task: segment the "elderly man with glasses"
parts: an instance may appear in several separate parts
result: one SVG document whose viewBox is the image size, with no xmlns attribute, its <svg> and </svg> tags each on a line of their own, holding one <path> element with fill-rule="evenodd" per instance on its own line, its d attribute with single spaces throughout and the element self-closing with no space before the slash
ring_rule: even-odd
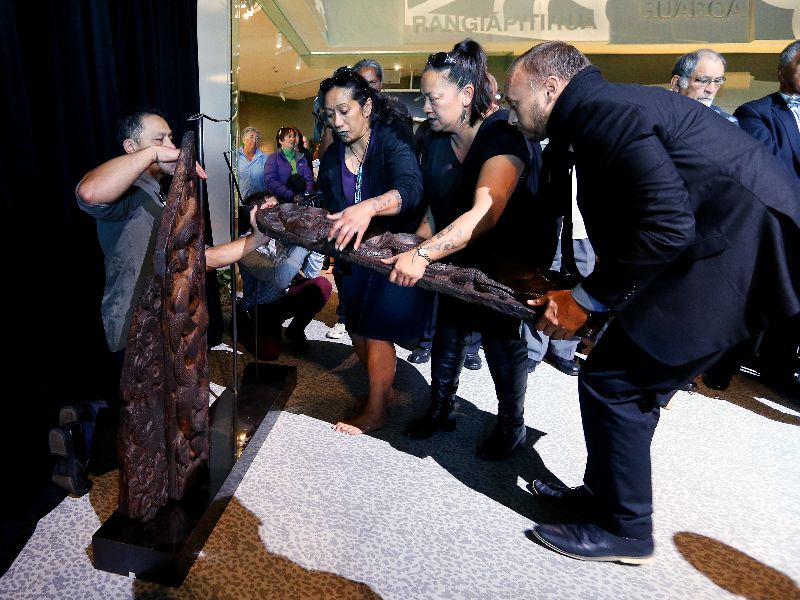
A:
<svg viewBox="0 0 800 600">
<path fill-rule="evenodd" d="M 725 73 L 727 62 L 722 55 L 711 49 L 699 49 L 679 57 L 674 66 L 670 82 L 672 91 L 696 100 L 700 102 L 733 123 L 738 125 L 737 118 L 712 104 L 716 95 L 726 80 Z"/>
</svg>

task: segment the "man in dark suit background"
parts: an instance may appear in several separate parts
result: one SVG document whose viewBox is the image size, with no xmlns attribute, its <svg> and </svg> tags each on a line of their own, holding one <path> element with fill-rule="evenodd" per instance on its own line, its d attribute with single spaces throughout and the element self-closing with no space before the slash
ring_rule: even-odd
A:
<svg viewBox="0 0 800 600">
<path fill-rule="evenodd" d="M 800 40 L 796 40 L 787 46 L 781 53 L 777 72 L 780 86 L 778 91 L 762 98 L 745 103 L 733 113 L 739 119 L 741 128 L 766 145 L 774 155 L 781 159 L 800 180 Z"/>
<path fill-rule="evenodd" d="M 800 311 L 800 187 L 763 145 L 693 100 L 662 89 L 608 83 L 578 50 L 563 42 L 543 42 L 511 64 L 505 95 L 512 109 L 510 119 L 532 139 L 550 138 L 550 144 L 572 152 L 577 175 L 577 201 L 599 260 L 595 270 L 574 289 L 552 292 L 539 302 L 546 310 L 535 326 L 555 339 L 571 336 L 584 323 L 590 311 L 612 311 L 614 318 L 581 369 L 578 388 L 587 452 L 584 484 L 576 489 L 537 481 L 532 485 L 537 496 L 550 505 L 585 518 L 586 523 L 538 524 L 532 532 L 547 546 L 574 558 L 642 564 L 653 560 L 650 447 L 661 409 L 673 394 L 730 347 L 774 323 Z"/>
</svg>

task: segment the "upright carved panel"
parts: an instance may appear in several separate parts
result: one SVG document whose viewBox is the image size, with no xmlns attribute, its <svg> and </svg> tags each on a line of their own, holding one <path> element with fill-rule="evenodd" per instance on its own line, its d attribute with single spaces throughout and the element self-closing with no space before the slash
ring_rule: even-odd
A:
<svg viewBox="0 0 800 600">
<path fill-rule="evenodd" d="M 123 410 L 120 437 L 120 509 L 126 516 L 148 520 L 171 498 L 181 499 L 208 457 L 208 374 L 206 336 L 208 317 L 205 293 L 204 225 L 196 190 L 194 137 L 191 131 L 183 137 L 180 156 L 157 236 L 154 255 L 154 272 L 133 318 L 122 379 Z"/>
</svg>

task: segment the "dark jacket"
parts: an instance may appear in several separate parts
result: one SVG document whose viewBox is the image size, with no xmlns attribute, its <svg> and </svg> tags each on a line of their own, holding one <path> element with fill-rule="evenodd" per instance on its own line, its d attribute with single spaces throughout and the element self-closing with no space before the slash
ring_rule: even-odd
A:
<svg viewBox="0 0 800 600">
<path fill-rule="evenodd" d="M 649 354 L 665 364 L 680 365 L 724 349 L 760 332 L 767 326 L 800 311 L 800 186 L 763 145 L 691 99 L 659 88 L 607 83 L 594 66 L 578 73 L 561 94 L 548 121 L 547 134 L 561 148 L 573 147 L 578 180 L 578 204 L 599 261 L 594 272 L 583 281 L 584 289 L 597 300 L 616 311 L 627 334 Z"/>
<path fill-rule="evenodd" d="M 265 183 L 268 191 L 276 197 L 280 203 L 292 202 L 295 195 L 295 193 L 286 186 L 287 180 L 292 173 L 291 165 L 279 148 L 277 151 L 270 154 L 267 158 L 265 165 Z M 297 153 L 297 173 L 303 176 L 306 180 L 306 192 L 312 191 L 314 184 L 313 173 L 305 157 L 302 153 Z"/>
<path fill-rule="evenodd" d="M 786 164 L 796 177 L 800 179 L 800 132 L 793 114 L 780 94 L 776 92 L 762 98 L 744 104 L 737 109 L 734 114 L 739 120 L 742 129 L 766 145 L 772 153 Z"/>
<path fill-rule="evenodd" d="M 422 181 L 416 156 L 413 136 L 409 128 L 404 124 L 376 125 L 373 129 L 362 172 L 365 187 L 370 195 L 365 198 L 378 196 L 392 189 L 397 189 L 402 199 L 401 212 L 397 215 L 386 217 L 376 217 L 371 223 L 376 226 L 397 233 L 401 232 L 414 233 L 421 222 L 420 202 L 422 194 Z M 340 151 L 341 143 L 334 135 L 334 141 L 322 157 L 318 177 L 318 185 L 325 198 L 325 208 L 332 213 L 340 212 L 346 207 L 342 184 Z"/>
</svg>

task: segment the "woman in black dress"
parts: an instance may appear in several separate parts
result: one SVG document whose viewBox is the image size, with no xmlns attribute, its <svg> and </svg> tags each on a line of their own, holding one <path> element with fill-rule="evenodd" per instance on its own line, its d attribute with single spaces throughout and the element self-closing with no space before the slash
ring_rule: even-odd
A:
<svg viewBox="0 0 800 600">
<path fill-rule="evenodd" d="M 368 231 L 414 232 L 419 222 L 422 183 L 414 148 L 413 136 L 402 109 L 370 87 L 364 78 L 348 68 L 341 68 L 320 84 L 320 96 L 323 100 L 321 114 L 334 134 L 334 143 L 329 146 L 321 160 L 318 181 L 333 223 L 329 237 L 340 249 L 351 243 L 357 249 Z M 369 395 L 363 407 L 358 406 L 356 416 L 333 426 L 338 431 L 354 435 L 377 429 L 383 425 L 385 404 L 392 399 L 396 360 L 394 342 L 420 337 L 432 309 L 433 294 L 425 291 L 390 284 L 386 276 L 368 268 L 337 260 L 334 267 L 337 287 L 345 306 L 347 330 L 358 358 L 366 366 L 369 382 Z"/>
<path fill-rule="evenodd" d="M 443 259 L 460 266 L 476 267 L 490 275 L 500 260 L 519 258 L 518 231 L 510 212 L 513 206 L 530 199 L 521 176 L 530 162 L 530 151 L 522 134 L 508 123 L 508 111 L 498 110 L 486 72 L 486 56 L 479 44 L 467 39 L 449 51 L 430 55 L 421 80 L 424 108 L 432 131 L 422 154 L 423 186 L 427 212 L 417 233 L 428 239 L 415 249 L 383 262 L 395 262 L 390 280 L 404 286 L 415 285 L 430 262 Z M 440 294 L 435 334 L 432 347 L 432 402 L 426 414 L 409 424 L 404 432 L 412 438 L 428 438 L 437 431 L 452 431 L 455 427 L 455 398 L 470 333 L 479 331 L 498 399 L 498 418 L 494 431 L 478 450 L 479 456 L 493 461 L 505 458 L 526 439 L 523 412 L 527 379 L 527 351 L 521 332 L 521 320 Z"/>
</svg>

